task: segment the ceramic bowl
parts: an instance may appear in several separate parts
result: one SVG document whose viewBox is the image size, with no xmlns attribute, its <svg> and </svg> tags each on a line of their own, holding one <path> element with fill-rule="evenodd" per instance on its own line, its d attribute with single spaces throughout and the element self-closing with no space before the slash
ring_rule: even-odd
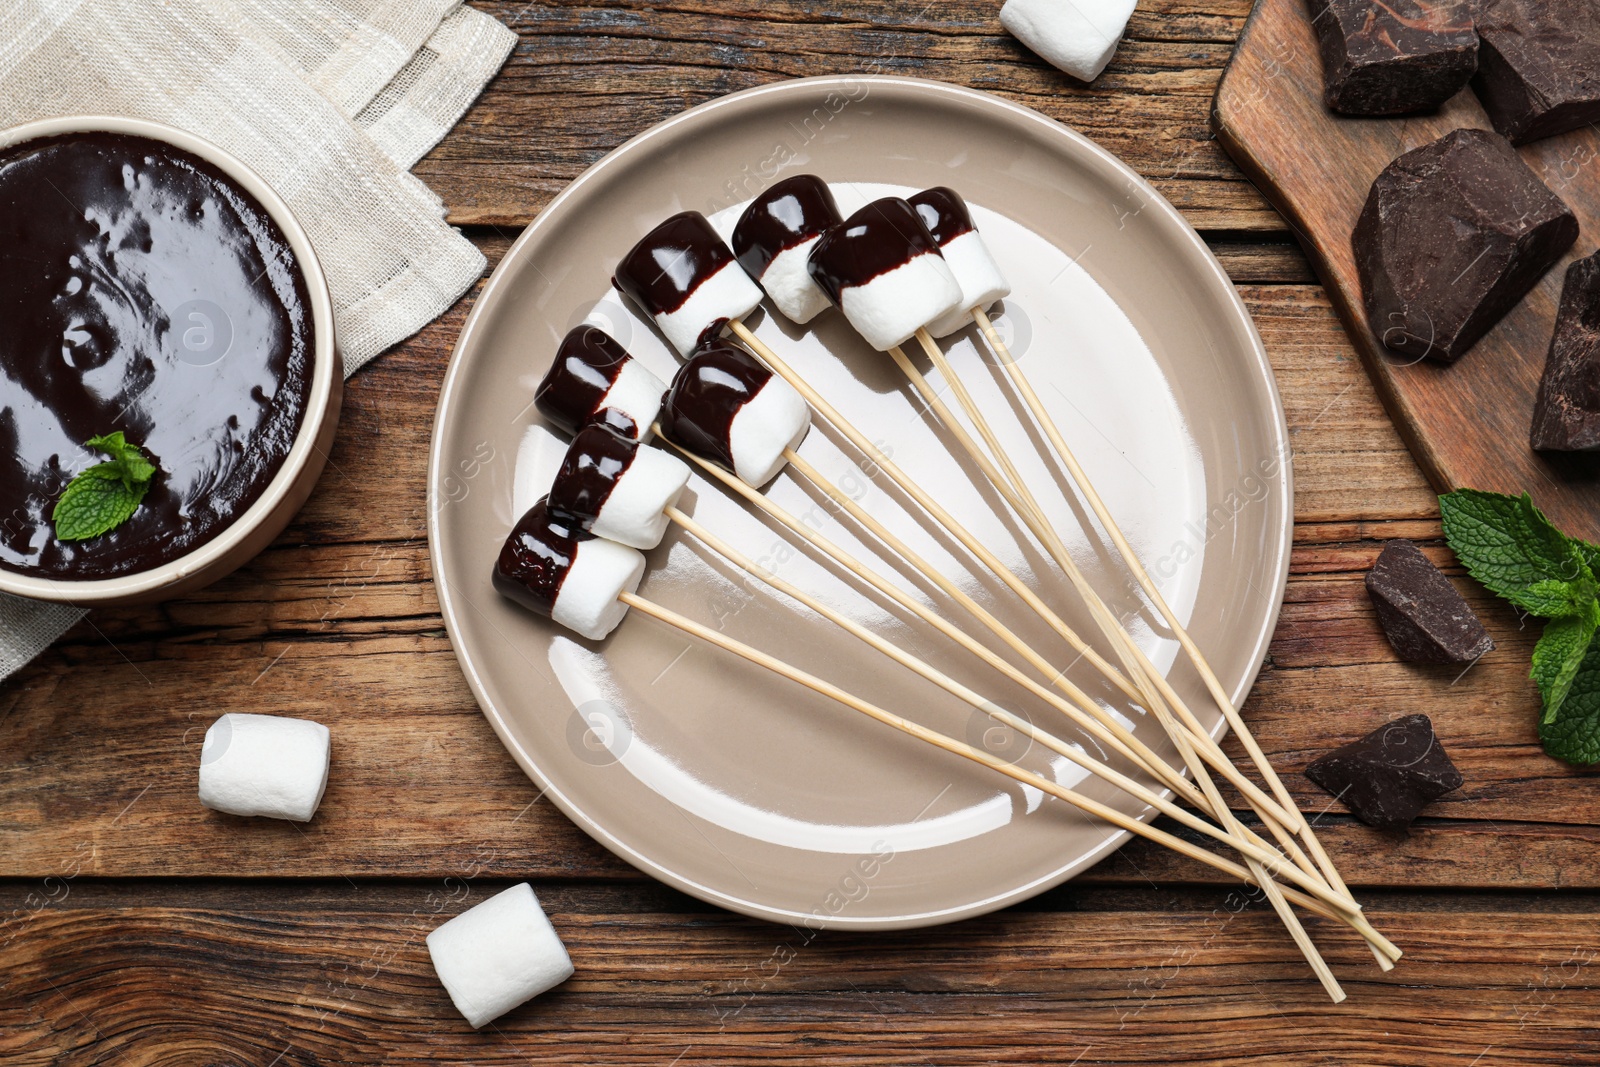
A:
<svg viewBox="0 0 1600 1067">
<path fill-rule="evenodd" d="M 72 604 L 84 607 L 154 602 L 196 591 L 238 568 L 265 548 L 283 529 L 306 501 L 326 462 L 340 412 L 343 378 L 342 363 L 336 344 L 332 303 L 326 279 L 308 236 L 286 204 L 255 172 L 229 153 L 192 134 L 154 122 L 123 117 L 75 116 L 27 123 L 0 132 L 0 152 L 31 140 L 77 133 L 99 132 L 131 135 L 158 141 L 195 155 L 218 168 L 260 204 L 281 229 L 295 257 L 309 293 L 313 330 L 313 365 L 310 395 L 291 450 L 261 496 L 238 518 L 209 541 L 157 567 L 112 577 L 78 580 L 29 575 L 0 568 L 0 591 L 31 599 Z"/>
</svg>

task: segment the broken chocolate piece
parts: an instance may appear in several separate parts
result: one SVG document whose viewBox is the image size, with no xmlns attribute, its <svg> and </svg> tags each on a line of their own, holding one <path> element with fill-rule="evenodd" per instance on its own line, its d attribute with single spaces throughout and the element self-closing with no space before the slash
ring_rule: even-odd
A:
<svg viewBox="0 0 1600 1067">
<path fill-rule="evenodd" d="M 1386 635 L 1403 660 L 1424 663 L 1468 664 L 1494 648 L 1493 640 L 1457 590 L 1410 540 L 1397 539 L 1389 541 L 1366 576 L 1365 584 Z"/>
<path fill-rule="evenodd" d="M 1531 443 L 1534 449 L 1560 451 L 1600 451 L 1600 252 L 1572 264 L 1566 272 L 1556 324 L 1539 389 L 1533 417 Z"/>
<path fill-rule="evenodd" d="M 1479 67 L 1473 85 L 1495 128 L 1517 146 L 1600 121 L 1600 0 L 1486 0 L 1478 11 L 1477 28 L 1480 36 Z"/>
<path fill-rule="evenodd" d="M 1459 358 L 1511 309 L 1575 242 L 1579 226 L 1570 208 L 1545 186 L 1503 137 L 1488 131 L 1461 128 L 1432 143 L 1399 156 L 1375 180 L 1352 237 L 1370 328 L 1383 344 L 1397 353 L 1449 363 Z"/>
<path fill-rule="evenodd" d="M 1390 722 L 1363 738 L 1324 755 L 1306 767 L 1305 774 L 1312 781 L 1335 796 L 1362 822 L 1383 829 L 1402 829 L 1408 826 L 1429 802 L 1461 786 L 1463 779 L 1436 737 L 1428 715 L 1414 714 Z"/>
<path fill-rule="evenodd" d="M 1306 0 L 1321 50 L 1325 82 L 1324 99 L 1331 111 L 1352 115 L 1394 115 L 1435 109 L 1467 85 L 1477 67 L 1478 39 L 1469 9 L 1459 0 Z"/>
</svg>

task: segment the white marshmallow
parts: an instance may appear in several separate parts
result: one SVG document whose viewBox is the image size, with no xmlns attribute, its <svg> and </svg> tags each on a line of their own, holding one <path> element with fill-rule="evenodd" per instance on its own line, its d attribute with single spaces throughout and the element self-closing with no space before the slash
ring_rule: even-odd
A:
<svg viewBox="0 0 1600 1067">
<path fill-rule="evenodd" d="M 729 426 L 729 448 L 734 464 L 734 474 L 753 487 L 759 488 L 774 477 L 787 462 L 783 454 L 786 449 L 798 447 L 809 427 L 810 410 L 803 397 L 784 380 L 775 375 L 736 412 Z"/>
<path fill-rule="evenodd" d="M 990 305 L 1010 294 L 1010 288 L 977 230 L 968 230 L 941 246 L 940 251 L 962 290 L 961 302 L 953 311 L 943 316 L 927 327 L 933 337 L 944 337 L 961 329 L 972 322 L 971 310 L 977 307 L 987 311 Z"/>
<path fill-rule="evenodd" d="M 670 523 L 665 509 L 676 504 L 688 481 L 691 469 L 682 460 L 659 449 L 641 446 L 627 468 L 614 484 L 590 527 L 594 535 L 640 549 L 649 549 L 659 544 Z"/>
<path fill-rule="evenodd" d="M 636 591 L 644 572 L 646 558 L 636 549 L 599 537 L 578 541 L 570 568 L 562 580 L 551 611 L 551 619 L 590 640 L 601 640 L 620 624 L 628 608 L 618 599 L 622 593 Z"/>
<path fill-rule="evenodd" d="M 922 328 L 958 308 L 962 297 L 961 289 L 950 269 L 938 254 L 924 253 L 892 270 L 873 278 L 863 286 L 843 287 L 840 297 L 841 310 L 854 328 L 875 348 L 882 351 L 901 344 Z"/>
<path fill-rule="evenodd" d="M 741 320 L 757 307 L 763 298 L 762 291 L 737 262 L 729 261 L 693 290 L 683 304 L 673 312 L 653 316 L 656 323 L 669 342 L 682 356 L 688 356 L 700 345 L 703 334 L 718 320 Z"/>
<path fill-rule="evenodd" d="M 225 713 L 208 728 L 203 744 L 199 777 L 199 798 L 204 807 L 239 816 L 262 816 L 301 822 L 309 821 L 317 810 L 327 784 L 330 759 L 330 735 L 327 727 L 315 721 L 250 713 Z"/>
<path fill-rule="evenodd" d="M 636 425 L 640 442 L 648 440 L 660 411 L 662 400 L 667 388 L 666 384 L 634 358 L 629 358 L 622 366 L 616 378 L 604 395 L 596 411 L 613 408 L 627 415 Z"/>
<path fill-rule="evenodd" d="M 479 1028 L 569 978 L 575 971 L 562 941 L 545 914 L 529 884 L 521 882 L 442 924 L 427 936 L 426 943 L 435 971 L 452 1001 L 473 1028 Z"/>
<path fill-rule="evenodd" d="M 832 302 L 811 277 L 807 264 L 811 248 L 820 239 L 819 235 L 781 252 L 772 259 L 759 280 L 761 285 L 781 313 L 796 324 L 804 324 L 829 307 Z"/>
<path fill-rule="evenodd" d="M 1135 0 L 1006 0 L 1000 12 L 1001 24 L 1032 51 L 1060 69 L 1085 82 L 1094 80 L 1110 61 L 1135 7 Z"/>
<path fill-rule="evenodd" d="M 560 469 L 569 445 L 539 422 L 528 425 L 520 441 L 513 475 L 512 498 L 512 515 L 517 518 L 523 515 L 546 494 Z"/>
</svg>

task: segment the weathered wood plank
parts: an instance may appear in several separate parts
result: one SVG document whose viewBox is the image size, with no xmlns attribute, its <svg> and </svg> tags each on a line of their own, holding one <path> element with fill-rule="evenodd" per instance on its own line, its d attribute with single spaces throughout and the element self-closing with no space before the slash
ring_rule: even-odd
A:
<svg viewBox="0 0 1600 1067">
<path fill-rule="evenodd" d="M 1103 910 L 1093 892 L 1063 901 L 1066 911 L 1019 908 L 951 927 L 898 934 L 813 934 L 683 905 L 683 898 L 536 885 L 578 968 L 566 985 L 476 1034 L 457 1016 L 433 974 L 422 939 L 438 923 L 505 884 L 469 880 L 368 887 L 199 892 L 189 904 L 74 898 L 71 892 L 12 921 L 0 1009 L 0 1052 L 15 1065 L 169 1061 L 180 1050 L 186 1062 L 367 1063 L 389 1062 L 562 1063 L 811 1063 L 1140 1063 L 1515 1064 L 1589 1062 L 1600 1049 L 1594 904 L 1554 913 L 1486 902 L 1456 913 L 1400 906 L 1371 908 L 1372 918 L 1409 951 L 1395 971 L 1382 976 L 1354 941 L 1312 925 L 1351 996 L 1342 1006 L 1328 1004 L 1270 913 L 1221 892 L 1168 896 Z"/>
<path fill-rule="evenodd" d="M 971 85 L 1034 108 L 1094 138 L 1148 178 L 1202 229 L 1286 234 L 1282 221 L 1218 148 L 1207 127 L 1211 99 L 1248 5 L 1230 4 L 1218 15 L 1179 3 L 1142 8 L 1113 64 L 1092 87 L 1077 82 L 1036 58 L 1001 29 L 992 0 L 942 1 L 913 15 L 861 0 L 822 9 L 795 3 L 742 7 L 644 4 L 531 4 L 516 1 L 481 5 L 518 31 L 522 39 L 506 67 L 467 116 L 415 170 L 445 200 L 454 223 L 525 225 L 568 181 L 620 143 L 693 105 L 774 80 L 820 74 L 899 74 Z"/>
</svg>

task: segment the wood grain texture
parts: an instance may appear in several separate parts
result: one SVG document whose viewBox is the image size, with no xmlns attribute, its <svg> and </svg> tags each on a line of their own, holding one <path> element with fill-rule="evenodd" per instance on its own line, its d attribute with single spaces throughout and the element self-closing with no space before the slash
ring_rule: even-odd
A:
<svg viewBox="0 0 1600 1067">
<path fill-rule="evenodd" d="M 1327 287 L 1388 408 L 1430 480 L 1441 490 L 1470 487 L 1513 493 L 1528 491 L 1560 527 L 1585 538 L 1600 538 L 1600 456 L 1533 452 L 1528 442 L 1534 400 L 1550 340 L 1566 264 L 1594 250 L 1600 222 L 1600 130 L 1587 128 L 1520 148 L 1522 158 L 1577 214 L 1582 232 L 1577 245 L 1518 306 L 1455 364 L 1447 366 L 1391 353 L 1377 340 L 1364 308 L 1350 236 L 1374 179 L 1393 158 L 1462 127 L 1491 128 L 1472 91 L 1464 90 L 1434 114 L 1394 119 L 1354 119 L 1332 115 L 1322 103 L 1322 69 L 1304 0 L 1260 0 L 1217 93 L 1213 121 L 1220 141 L 1290 221 Z"/>
<path fill-rule="evenodd" d="M 1126 160 L 1203 229 L 1282 235 L 1284 223 L 1219 149 L 1206 126 L 1208 106 L 1249 3 L 1239 0 L 1206 5 L 1170 0 L 1142 3 L 1113 65 L 1092 85 L 1079 84 L 1032 55 L 999 27 L 996 0 L 939 0 L 935 4 L 902 6 L 859 0 L 823 5 L 695 2 L 661 5 L 635 0 L 611 4 L 510 1 L 477 5 L 518 29 L 521 40 L 505 69 L 455 131 L 414 169 L 444 199 L 452 222 L 515 228 L 526 224 L 568 181 L 623 141 L 688 107 L 767 82 L 814 74 L 883 73 L 944 80 L 979 88 L 1036 109 L 1088 135 Z"/>
<path fill-rule="evenodd" d="M 423 534 L 426 445 L 440 381 L 471 298 L 352 379 L 329 471 L 303 513 L 267 553 L 205 594 L 154 607 L 99 611 L 0 690 L 0 1061 L 9 1065 L 438 1063 L 867 1064 L 939 1063 L 1501 1065 L 1595 1063 L 1600 854 L 1593 775 L 1545 759 L 1534 742 L 1527 634 L 1510 612 L 1475 598 L 1500 646 L 1464 676 L 1398 664 L 1377 629 L 1360 577 L 1388 537 L 1414 537 L 1444 565 L 1436 505 L 1289 230 L 1208 133 L 1210 101 L 1249 0 L 1154 0 L 1140 5 L 1113 66 L 1091 87 L 1058 74 L 999 31 L 994 0 L 951 0 L 920 10 L 865 1 L 621 3 L 482 3 L 521 34 L 516 55 L 460 126 L 417 168 L 494 262 L 558 189 L 600 155 L 660 119 L 727 91 L 797 74 L 882 70 L 963 82 L 1023 102 L 1091 134 L 1149 177 L 1203 230 L 1249 306 L 1272 358 L 1294 439 L 1297 523 L 1288 601 L 1246 715 L 1381 926 L 1409 951 L 1399 969 L 1383 977 L 1350 938 L 1314 927 L 1352 998 L 1328 1006 L 1274 920 L 1193 863 L 1136 842 L 1072 883 L 997 915 L 927 932 L 813 936 L 724 913 L 649 881 L 560 817 L 500 746 L 467 692 L 439 619 Z M 579 967 L 567 986 L 476 1034 L 455 1014 L 432 973 L 421 939 L 438 923 L 514 880 L 532 878 Z M 305 827 L 208 813 L 195 800 L 198 737 L 214 716 L 231 709 L 314 716 L 334 729 L 334 774 L 319 816 Z M 1309 758 L 1399 713 L 1431 713 L 1468 783 L 1402 836 L 1357 825 L 1298 774 Z"/>
<path fill-rule="evenodd" d="M 33 913 L 9 952 L 0 1009 L 0 1053 L 8 1064 L 349 1063 L 881 1064 L 1072 1063 L 1082 1065 L 1279 1063 L 1411 1067 L 1420 1063 L 1519 1065 L 1586 1063 L 1600 1053 L 1600 983 L 1592 897 L 1547 908 L 1521 898 L 1468 900 L 1447 912 L 1399 899 L 1372 907 L 1372 916 L 1411 948 L 1403 968 L 1382 976 L 1357 944 L 1325 936 L 1329 963 L 1347 978 L 1351 1000 L 1333 1007 L 1283 951 L 1284 935 L 1271 914 L 1221 891 L 1154 895 L 1058 890 L 1034 905 L 936 930 L 874 935 L 817 934 L 745 920 L 645 890 L 536 886 L 573 958 L 578 974 L 560 988 L 475 1033 L 456 1014 L 432 974 L 423 939 L 437 923 L 505 886 L 485 879 L 362 886 L 200 886 L 153 894 L 80 887 Z"/>
</svg>

